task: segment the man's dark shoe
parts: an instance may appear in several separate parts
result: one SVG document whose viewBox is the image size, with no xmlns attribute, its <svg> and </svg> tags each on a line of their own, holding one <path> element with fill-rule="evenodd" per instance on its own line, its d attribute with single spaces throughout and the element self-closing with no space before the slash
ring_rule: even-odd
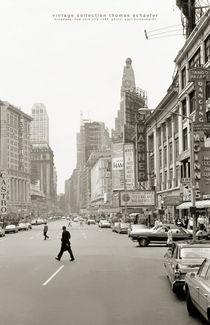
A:
<svg viewBox="0 0 210 325">
<path fill-rule="evenodd" d="M 61 260 L 57 257 L 54 258 L 59 261 Z"/>
<path fill-rule="evenodd" d="M 70 258 L 70 261 L 74 261 L 75 259 L 76 258 L 72 258 L 71 260 Z"/>
</svg>

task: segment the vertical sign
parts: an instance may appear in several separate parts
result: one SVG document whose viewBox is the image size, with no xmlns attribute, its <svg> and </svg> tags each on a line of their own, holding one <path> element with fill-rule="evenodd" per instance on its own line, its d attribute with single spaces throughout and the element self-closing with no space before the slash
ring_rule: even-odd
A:
<svg viewBox="0 0 210 325">
<path fill-rule="evenodd" d="M 115 190 L 123 190 L 124 188 L 124 172 L 123 153 L 123 143 L 113 143 L 112 148 L 112 189 Z"/>
<path fill-rule="evenodd" d="M 198 128 L 202 130 L 203 126 L 207 123 L 206 114 L 206 107 L 205 103 L 206 99 L 205 92 L 206 83 L 204 79 L 203 81 L 202 79 L 200 80 L 196 80 L 194 81 L 195 87 L 195 108 L 196 106 L 195 115 L 195 127 L 198 131 Z"/>
<path fill-rule="evenodd" d="M 134 152 L 134 146 L 131 142 L 131 144 L 124 144 L 124 160 L 125 172 L 126 188 L 129 190 L 133 190 L 135 187 L 135 173 Z"/>
<path fill-rule="evenodd" d="M 137 178 L 139 182 L 142 182 L 147 180 L 147 156 L 146 139 L 145 124 L 145 120 L 146 114 L 139 114 L 139 112 L 136 116 L 137 123 L 136 126 L 136 142 L 137 162 Z"/>
<path fill-rule="evenodd" d="M 1 170 L 0 173 L 0 210 L 1 214 L 7 214 L 7 195 L 8 187 L 7 174 L 6 170 Z"/>
<path fill-rule="evenodd" d="M 189 70 L 189 81 L 190 81 L 194 82 L 195 88 L 195 121 L 193 126 L 195 131 L 205 131 L 203 130 L 210 128 L 207 124 L 206 111 L 206 95 L 205 91 L 206 87 L 206 81 L 210 79 L 210 70 L 209 68 L 197 67 L 199 68 L 194 68 Z"/>
</svg>

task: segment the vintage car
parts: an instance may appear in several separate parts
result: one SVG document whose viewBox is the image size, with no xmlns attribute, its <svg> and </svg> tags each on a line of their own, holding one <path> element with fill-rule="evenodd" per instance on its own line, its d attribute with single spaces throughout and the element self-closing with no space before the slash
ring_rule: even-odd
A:
<svg viewBox="0 0 210 325">
<path fill-rule="evenodd" d="M 18 231 L 18 227 L 16 225 L 12 224 L 8 225 L 5 227 L 5 233 L 11 233 L 12 232 L 17 233 Z"/>
<path fill-rule="evenodd" d="M 206 320 L 210 323 L 210 259 L 206 258 L 201 265 L 197 273 L 195 272 L 191 272 L 186 275 L 185 280 L 186 302 L 188 312 L 192 316 L 197 316 L 198 311 L 204 316 Z"/>
<path fill-rule="evenodd" d="M 19 231 L 20 230 L 25 230 L 25 231 L 29 229 L 27 224 L 25 223 L 19 223 L 17 226 Z"/>
<path fill-rule="evenodd" d="M 168 235 L 167 233 L 169 229 L 170 229 L 172 233 L 173 241 L 190 239 L 192 238 L 192 234 L 191 234 L 185 229 L 181 227 L 177 227 L 176 225 L 172 224 L 165 224 L 157 228 L 150 230 L 150 229 L 143 231 L 139 234 L 130 234 L 130 239 L 134 241 L 138 241 L 138 242 L 141 247 L 145 247 L 149 245 L 150 243 L 159 244 L 167 244 Z"/>
<path fill-rule="evenodd" d="M 171 284 L 173 292 L 177 292 L 180 287 L 182 290 L 185 283 L 185 277 L 187 273 L 192 271 L 196 272 L 202 263 L 205 257 L 210 257 L 210 241 L 197 241 L 196 242 L 190 241 L 183 241 L 173 242 L 172 247 L 169 248 L 164 257 L 164 264 L 166 271 L 167 276 Z"/>
<path fill-rule="evenodd" d="M 111 228 L 111 223 L 109 221 L 105 220 L 100 220 L 98 226 L 101 228 Z"/>
</svg>

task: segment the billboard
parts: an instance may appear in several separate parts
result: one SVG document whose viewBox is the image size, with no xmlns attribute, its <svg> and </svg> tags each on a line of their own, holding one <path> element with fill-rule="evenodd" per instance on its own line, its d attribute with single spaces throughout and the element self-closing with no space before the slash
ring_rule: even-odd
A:
<svg viewBox="0 0 210 325">
<path fill-rule="evenodd" d="M 124 169 L 123 150 L 123 143 L 113 143 L 112 146 L 112 190 L 123 190 L 124 188 Z"/>
<path fill-rule="evenodd" d="M 126 188 L 129 190 L 133 190 L 135 187 L 135 168 L 134 151 L 134 147 L 133 143 L 129 143 L 131 144 L 124 144 L 124 160 L 125 172 Z"/>
<path fill-rule="evenodd" d="M 120 206 L 123 207 L 127 206 L 128 207 L 141 207 L 154 206 L 155 204 L 155 193 L 154 191 L 150 191 L 144 190 L 142 191 L 124 191 L 120 192 Z"/>
</svg>

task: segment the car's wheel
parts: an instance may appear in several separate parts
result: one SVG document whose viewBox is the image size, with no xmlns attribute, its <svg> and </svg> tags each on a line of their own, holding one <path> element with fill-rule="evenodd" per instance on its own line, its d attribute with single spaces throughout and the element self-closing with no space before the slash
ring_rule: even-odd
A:
<svg viewBox="0 0 210 325">
<path fill-rule="evenodd" d="M 191 299 L 190 292 L 189 294 L 189 290 L 188 288 L 186 300 L 187 308 L 189 315 L 194 317 L 195 316 L 197 315 L 197 310 L 194 305 Z"/>
<path fill-rule="evenodd" d="M 141 247 L 145 247 L 148 246 L 149 242 L 147 239 L 141 238 L 143 239 L 140 239 L 138 240 L 139 244 Z"/>
</svg>

